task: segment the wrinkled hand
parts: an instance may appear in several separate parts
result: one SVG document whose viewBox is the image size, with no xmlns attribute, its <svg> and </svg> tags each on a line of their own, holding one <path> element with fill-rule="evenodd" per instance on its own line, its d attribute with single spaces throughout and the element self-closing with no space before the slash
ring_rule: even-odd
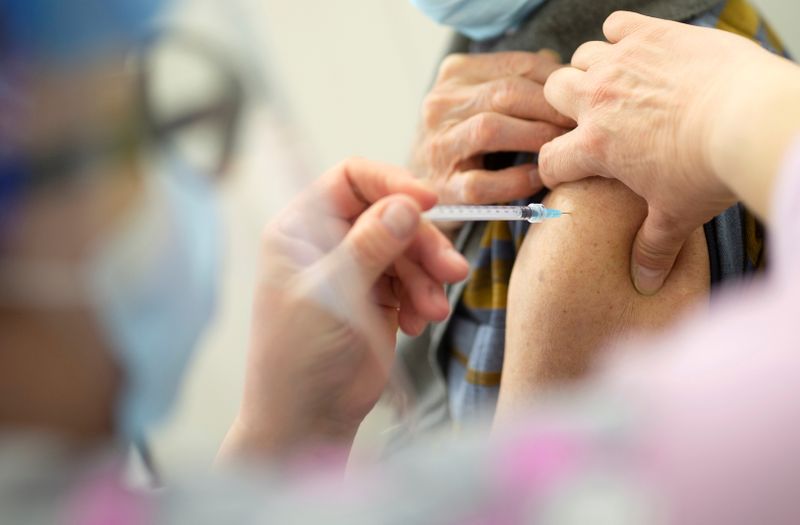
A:
<svg viewBox="0 0 800 525">
<path fill-rule="evenodd" d="M 603 30 L 609 42 L 589 42 L 580 47 L 573 56 L 571 67 L 554 72 L 545 86 L 545 96 L 554 107 L 577 121 L 577 129 L 544 146 L 539 157 L 541 177 L 548 187 L 594 175 L 617 178 L 649 202 L 649 213 L 636 237 L 632 254 L 632 278 L 639 292 L 650 295 L 660 289 L 685 241 L 694 230 L 734 203 L 734 196 L 715 174 L 708 155 L 714 139 L 713 121 L 722 113 L 730 86 L 739 82 L 754 53 L 765 53 L 759 47 L 745 39 L 724 32 L 655 19 L 628 12 L 618 12 L 608 17 Z"/>
<path fill-rule="evenodd" d="M 453 204 L 488 204 L 528 197 L 542 188 L 535 165 L 525 165 L 494 172 L 484 169 L 483 156 L 488 153 L 503 152 L 538 152 L 542 145 L 574 126 L 574 122 L 555 111 L 544 99 L 543 84 L 550 74 L 561 66 L 554 53 L 546 51 L 538 53 L 508 52 L 477 55 L 451 55 L 443 61 L 434 87 L 424 102 L 422 127 L 411 165 L 417 175 L 432 181 L 442 202 Z"/>
<path fill-rule="evenodd" d="M 421 211 L 434 206 L 437 197 L 405 170 L 357 159 L 346 162 L 322 176 L 310 189 L 298 197 L 264 232 L 261 277 L 256 289 L 252 336 L 244 398 L 240 413 L 225 443 L 226 455 L 245 452 L 279 455 L 308 442 L 348 444 L 364 416 L 370 411 L 386 386 L 392 364 L 398 326 L 415 335 L 429 322 L 443 320 L 450 312 L 442 284 L 465 279 L 469 267 L 441 233 L 421 217 Z"/>
</svg>

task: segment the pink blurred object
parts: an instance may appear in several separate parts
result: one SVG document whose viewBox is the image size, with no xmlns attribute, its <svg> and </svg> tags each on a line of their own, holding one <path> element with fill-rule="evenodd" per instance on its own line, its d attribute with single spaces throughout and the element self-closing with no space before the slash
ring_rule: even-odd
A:
<svg viewBox="0 0 800 525">
<path fill-rule="evenodd" d="M 136 492 L 124 486 L 123 466 L 117 464 L 107 465 L 96 471 L 83 483 L 79 485 L 71 500 L 68 512 L 68 516 L 65 522 L 69 525 L 139 525 L 153 523 L 153 500 L 146 495 Z"/>
</svg>

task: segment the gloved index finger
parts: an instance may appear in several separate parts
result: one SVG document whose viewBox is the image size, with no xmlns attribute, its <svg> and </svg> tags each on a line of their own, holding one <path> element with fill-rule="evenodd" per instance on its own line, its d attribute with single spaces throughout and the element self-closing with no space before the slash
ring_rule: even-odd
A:
<svg viewBox="0 0 800 525">
<path fill-rule="evenodd" d="M 322 206 L 325 211 L 340 218 L 353 219 L 357 217 L 376 201 L 393 194 L 404 194 L 414 199 L 422 209 L 428 209 L 436 203 L 437 195 L 423 183 L 417 180 L 406 170 L 393 166 L 361 159 L 350 159 L 323 175 L 309 194 L 310 199 L 317 202 L 306 203 L 309 205 Z"/>
</svg>

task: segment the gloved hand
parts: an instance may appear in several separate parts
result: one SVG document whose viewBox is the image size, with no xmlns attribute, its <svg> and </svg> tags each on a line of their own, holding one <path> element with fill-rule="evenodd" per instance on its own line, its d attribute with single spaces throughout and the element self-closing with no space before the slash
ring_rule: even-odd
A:
<svg viewBox="0 0 800 525">
<path fill-rule="evenodd" d="M 385 388 L 392 364 L 398 327 L 412 334 L 419 333 L 428 322 L 444 320 L 450 311 L 442 285 L 464 279 L 469 271 L 467 262 L 435 227 L 421 219 L 421 212 L 435 205 L 436 195 L 402 169 L 361 160 L 350 160 L 327 172 L 264 230 L 262 274 L 256 288 L 251 344 L 244 397 L 239 415 L 222 450 L 227 456 L 244 452 L 282 455 L 306 443 L 349 444 L 364 416 L 371 410 Z"/>
</svg>

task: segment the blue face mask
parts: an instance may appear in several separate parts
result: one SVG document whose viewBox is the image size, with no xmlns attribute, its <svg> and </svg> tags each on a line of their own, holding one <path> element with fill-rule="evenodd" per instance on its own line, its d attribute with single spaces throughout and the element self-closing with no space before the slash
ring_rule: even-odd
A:
<svg viewBox="0 0 800 525">
<path fill-rule="evenodd" d="M 124 375 L 125 385 L 118 409 L 118 430 L 123 437 L 134 439 L 166 415 L 174 403 L 185 371 L 202 332 L 213 313 L 217 285 L 221 231 L 210 182 L 181 172 L 151 177 L 141 206 L 120 230 L 113 234 L 101 249 L 89 269 L 90 289 L 97 313 L 118 358 Z"/>
<path fill-rule="evenodd" d="M 427 16 L 437 22 L 454 28 L 461 33 L 474 40 L 484 40 L 499 36 L 521 24 L 533 10 L 543 4 L 547 0 L 410 0 L 414 5 Z"/>
</svg>

